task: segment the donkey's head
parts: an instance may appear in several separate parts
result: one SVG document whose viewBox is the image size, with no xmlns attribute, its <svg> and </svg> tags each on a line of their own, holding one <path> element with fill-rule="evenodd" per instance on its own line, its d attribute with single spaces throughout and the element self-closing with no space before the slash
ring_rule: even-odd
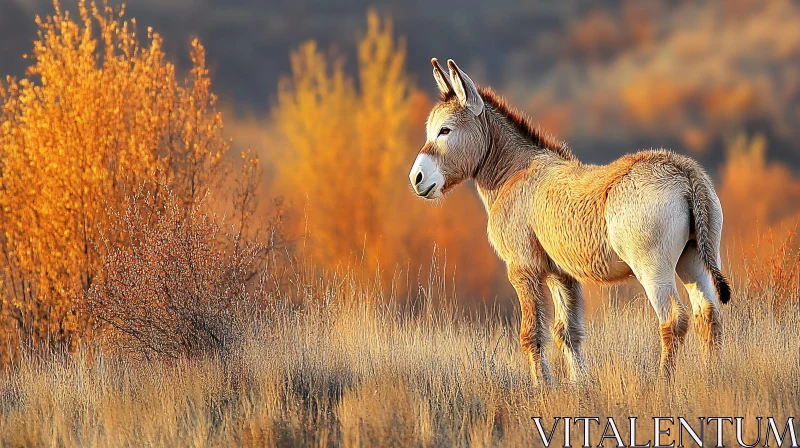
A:
<svg viewBox="0 0 800 448">
<path fill-rule="evenodd" d="M 410 172 L 411 185 L 418 196 L 433 200 L 442 196 L 459 183 L 473 175 L 487 150 L 488 144 L 485 121 L 482 117 L 484 109 L 484 102 L 474 83 L 452 60 L 448 60 L 450 75 L 446 75 L 436 58 L 431 60 L 433 67 L 433 74 L 442 96 L 441 100 L 433 109 L 429 116 L 426 127 L 427 142 L 420 151 Z"/>
</svg>

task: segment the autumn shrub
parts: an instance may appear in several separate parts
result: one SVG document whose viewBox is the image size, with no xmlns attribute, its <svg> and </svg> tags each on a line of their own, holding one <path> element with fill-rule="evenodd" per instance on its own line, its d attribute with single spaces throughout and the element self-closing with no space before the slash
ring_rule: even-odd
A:
<svg viewBox="0 0 800 448">
<path fill-rule="evenodd" d="M 56 0 L 53 16 L 36 20 L 40 30 L 29 57 L 31 62 L 26 78 L 0 83 L 0 244 L 3 261 L 0 265 L 0 340 L 5 348 L 34 344 L 72 348 L 90 326 L 85 315 L 77 311 L 76 303 L 94 284 L 104 260 L 106 246 L 96 244 L 102 235 L 106 241 L 121 241 L 125 238 L 113 224 L 107 210 L 123 208 L 125 197 L 135 192 L 140 183 L 157 181 L 168 185 L 176 200 L 191 213 L 209 189 L 219 185 L 226 175 L 229 141 L 223 137 L 222 115 L 215 110 L 216 98 L 211 92 L 203 45 L 195 40 L 191 47 L 191 68 L 183 81 L 165 55 L 161 36 L 148 28 L 145 42 L 140 42 L 135 19 L 125 20 L 124 7 L 117 9 L 80 0 L 77 4 L 78 15 L 67 14 Z M 257 173 L 257 164 L 247 157 L 242 180 L 231 197 L 242 202 L 234 207 L 244 220 L 253 200 L 248 173 Z"/>
<path fill-rule="evenodd" d="M 209 353 L 225 353 L 245 333 L 247 317 L 257 310 L 254 289 L 258 280 L 256 259 L 265 248 L 262 244 L 241 242 L 238 233 L 223 232 L 224 222 L 217 222 L 216 217 L 203 212 L 201 207 L 185 209 L 178 195 L 163 186 L 153 191 L 139 190 L 130 200 L 123 213 L 114 212 L 109 234 L 125 236 L 113 240 L 104 235 L 100 237 L 106 253 L 98 278 L 89 291 L 87 305 L 90 316 L 106 328 L 112 342 L 124 348 L 146 356 L 157 355 L 176 358 L 180 355 L 196 356 Z"/>
</svg>

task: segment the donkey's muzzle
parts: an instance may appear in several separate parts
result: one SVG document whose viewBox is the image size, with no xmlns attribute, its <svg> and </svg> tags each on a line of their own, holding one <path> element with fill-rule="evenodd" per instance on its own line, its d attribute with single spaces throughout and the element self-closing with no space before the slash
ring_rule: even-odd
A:
<svg viewBox="0 0 800 448">
<path fill-rule="evenodd" d="M 422 169 L 418 168 L 410 173 L 409 175 L 413 189 L 418 196 L 426 198 L 429 196 L 436 186 L 436 184 L 434 183 L 425 182 L 425 174 Z"/>
<path fill-rule="evenodd" d="M 438 196 L 438 188 L 444 183 L 444 179 L 437 166 L 431 157 L 425 154 L 420 154 L 417 159 L 409 174 L 409 179 L 412 187 L 417 195 L 429 199 Z"/>
<path fill-rule="evenodd" d="M 415 192 L 419 196 L 424 197 L 429 194 L 432 189 L 435 185 L 426 186 L 424 183 L 425 177 L 425 173 L 420 169 L 415 170 L 410 173 L 410 178 L 412 186 Z"/>
</svg>

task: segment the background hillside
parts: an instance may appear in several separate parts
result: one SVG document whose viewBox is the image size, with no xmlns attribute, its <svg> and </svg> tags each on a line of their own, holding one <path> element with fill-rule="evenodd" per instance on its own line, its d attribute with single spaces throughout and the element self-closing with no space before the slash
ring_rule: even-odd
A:
<svg viewBox="0 0 800 448">
<path fill-rule="evenodd" d="M 725 140 L 732 131 L 762 132 L 770 142 L 770 156 L 796 166 L 800 163 L 797 120 L 800 103 L 800 70 L 796 62 L 800 53 L 800 6 L 791 1 L 760 2 L 743 0 L 710 2 L 648 0 L 603 2 L 601 6 L 578 1 L 546 2 L 500 1 L 488 5 L 481 1 L 401 2 L 356 0 L 278 2 L 206 0 L 136 0 L 128 3 L 128 14 L 165 35 L 166 50 L 185 67 L 189 36 L 197 36 L 207 47 L 212 79 L 224 103 L 236 104 L 236 111 L 266 112 L 275 101 L 279 76 L 289 71 L 288 50 L 311 38 L 345 56 L 347 72 L 356 72 L 354 46 L 363 31 L 363 14 L 370 5 L 393 19 L 397 33 L 407 39 L 408 70 L 421 89 L 433 94 L 428 58 L 454 58 L 480 82 L 496 86 L 560 136 L 570 141 L 580 157 L 598 162 L 641 147 L 664 146 L 693 153 L 708 163 L 720 162 Z M 30 40 L 35 34 L 32 14 L 47 14 L 53 6 L 46 0 L 1 0 L 0 5 L 0 65 L 6 73 L 21 75 L 25 66 L 19 56 L 30 51 Z"/>
</svg>

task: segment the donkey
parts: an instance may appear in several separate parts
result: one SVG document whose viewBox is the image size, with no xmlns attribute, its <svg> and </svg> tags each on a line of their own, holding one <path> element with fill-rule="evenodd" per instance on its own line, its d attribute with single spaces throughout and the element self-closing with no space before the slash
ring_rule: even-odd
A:
<svg viewBox="0 0 800 448">
<path fill-rule="evenodd" d="M 675 353 L 688 331 L 689 315 L 678 294 L 675 281 L 676 271 L 688 292 L 694 316 L 694 327 L 707 353 L 713 350 L 721 341 L 720 303 L 729 302 L 730 286 L 720 270 L 720 242 L 723 219 L 721 206 L 709 177 L 695 160 L 662 149 L 629 154 L 603 167 L 579 162 L 566 145 L 537 129 L 528 118 L 510 106 L 489 88 L 479 88 L 452 60 L 448 60 L 449 78 L 434 58 L 432 71 L 442 97 L 427 119 L 427 141 L 417 156 L 410 173 L 411 187 L 420 198 L 439 199 L 465 179 L 473 179 L 487 211 L 489 242 L 507 266 L 508 278 L 515 289 L 521 305 L 520 343 L 528 358 L 534 384 L 552 383 L 551 371 L 543 349 L 548 339 L 545 297 L 548 288 L 554 304 L 553 339 L 563 355 L 570 380 L 579 381 L 588 371 L 582 344 L 585 338 L 584 301 L 580 282 L 614 283 L 634 276 L 642 285 L 659 321 L 661 342 L 660 375 L 668 378 L 675 367 Z"/>
</svg>

